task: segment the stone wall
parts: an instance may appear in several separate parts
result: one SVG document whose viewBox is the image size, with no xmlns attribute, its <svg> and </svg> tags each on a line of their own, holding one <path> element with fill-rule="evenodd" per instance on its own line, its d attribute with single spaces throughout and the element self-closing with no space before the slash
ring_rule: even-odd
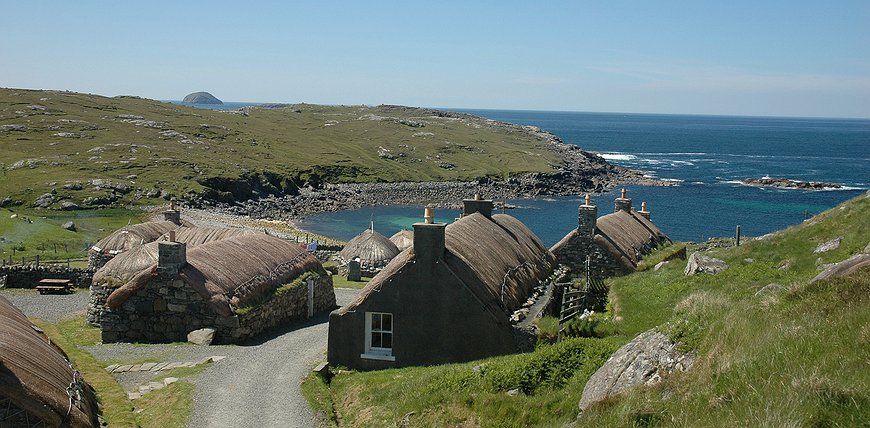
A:
<svg viewBox="0 0 870 428">
<path fill-rule="evenodd" d="M 89 307 L 89 322 L 93 319 L 101 324 L 103 343 L 123 341 L 130 342 L 182 342 L 187 340 L 187 332 L 207 327 L 216 329 L 214 343 L 235 343 L 254 336 L 268 329 L 294 321 L 307 318 L 307 287 L 305 283 L 270 299 L 242 314 L 225 317 L 214 312 L 205 299 L 180 279 L 163 280 L 155 277 L 117 309 L 97 309 L 98 300 L 105 301 L 111 289 L 101 288 L 92 294 L 93 318 Z M 335 297 L 330 276 L 321 276 L 315 279 L 314 293 L 315 313 L 335 308 Z"/>
<path fill-rule="evenodd" d="M 116 288 L 110 287 L 106 285 L 92 284 L 90 287 L 90 293 L 88 306 L 87 308 L 86 321 L 93 326 L 100 327 L 103 313 L 105 310 L 105 304 L 108 297 Z"/>
<path fill-rule="evenodd" d="M 93 275 L 93 271 L 83 269 L 52 265 L 35 266 L 31 265 L 17 265 L 15 266 L 4 266 L 0 267 L 0 288 L 35 288 L 39 280 L 46 279 L 70 279 L 76 287 L 85 287 L 90 285 Z"/>
<path fill-rule="evenodd" d="M 585 274 L 585 261 L 587 256 L 591 256 L 591 269 L 595 277 L 603 278 L 627 274 L 626 269 L 609 253 L 605 251 L 590 237 L 586 237 L 579 235 L 575 236 L 555 254 L 557 259 L 557 263 L 564 265 L 570 269 L 570 275 L 574 277 L 578 277 Z"/>
<path fill-rule="evenodd" d="M 109 255 L 96 252 L 92 251 L 89 251 L 88 258 L 88 268 L 95 271 L 99 269 L 105 265 L 108 261 L 112 259 L 113 255 Z"/>
</svg>

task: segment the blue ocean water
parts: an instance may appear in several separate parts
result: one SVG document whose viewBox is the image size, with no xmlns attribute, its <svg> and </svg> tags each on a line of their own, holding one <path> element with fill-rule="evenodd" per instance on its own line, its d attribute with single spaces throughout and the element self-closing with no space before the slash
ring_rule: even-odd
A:
<svg viewBox="0 0 870 428">
<path fill-rule="evenodd" d="M 656 224 L 675 240 L 699 241 L 718 236 L 733 236 L 738 224 L 744 236 L 757 236 L 801 222 L 807 214 L 816 214 L 858 195 L 870 187 L 870 120 L 590 113 L 484 110 L 456 110 L 506 122 L 538 126 L 557 135 L 566 142 L 600 154 L 611 162 L 642 171 L 651 176 L 678 182 L 674 187 L 628 186 L 629 194 L 637 207 L 645 200 Z M 388 236 L 422 219 L 421 207 L 372 207 L 313 216 L 299 223 L 302 228 L 346 240 L 368 227 L 370 219 L 374 218 L 376 230 Z M 577 209 L 582 199 L 578 196 L 507 201 L 520 207 L 507 212 L 524 222 L 549 246 L 577 225 Z M 799 180 L 837 183 L 845 186 L 843 190 L 811 191 L 754 188 L 738 184 L 736 180 L 763 176 L 782 177 Z M 601 215 L 611 212 L 618 190 L 593 197 Z M 436 218 L 449 222 L 458 215 L 458 211 L 436 210 Z"/>
<path fill-rule="evenodd" d="M 675 240 L 699 241 L 718 236 L 733 236 L 738 224 L 745 236 L 757 236 L 801 222 L 807 214 L 816 214 L 870 189 L 870 119 L 834 119 L 566 112 L 447 109 L 470 113 L 495 120 L 540 127 L 558 136 L 565 142 L 599 154 L 613 163 L 643 171 L 650 176 L 679 183 L 673 187 L 627 186 L 636 207 L 645 200 L 655 223 Z M 422 219 L 422 207 L 386 206 L 320 214 L 305 219 L 298 226 L 313 232 L 348 240 L 370 225 L 373 218 L 376 230 L 388 236 Z M 524 222 L 548 245 L 555 243 L 576 225 L 580 196 L 507 201 L 519 207 L 507 212 Z M 754 188 L 738 184 L 737 180 L 764 176 L 836 183 L 845 187 L 839 190 L 811 191 Z M 601 215 L 611 212 L 618 189 L 593 197 Z M 225 103 L 221 105 L 193 105 L 200 108 L 235 109 L 260 103 Z M 438 221 L 450 221 L 458 216 L 459 211 L 435 210 Z"/>
</svg>

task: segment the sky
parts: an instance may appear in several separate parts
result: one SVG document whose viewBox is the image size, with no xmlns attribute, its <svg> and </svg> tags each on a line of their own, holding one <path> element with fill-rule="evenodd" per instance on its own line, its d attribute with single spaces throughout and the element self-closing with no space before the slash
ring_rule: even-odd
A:
<svg viewBox="0 0 870 428">
<path fill-rule="evenodd" d="M 175 101 L 194 91 L 207 91 L 224 101 L 338 104 L 386 104 L 454 108 L 821 117 L 870 117 L 870 1 L 617 1 L 360 1 L 354 2 L 308 1 L 243 2 L 239 1 L 33 1 L 0 0 L 0 87 L 71 90 L 109 96 L 128 95 Z"/>
</svg>

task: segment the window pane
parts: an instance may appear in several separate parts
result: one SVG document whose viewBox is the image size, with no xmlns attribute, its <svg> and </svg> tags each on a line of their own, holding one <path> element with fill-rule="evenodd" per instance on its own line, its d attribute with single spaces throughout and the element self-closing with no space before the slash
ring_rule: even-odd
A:
<svg viewBox="0 0 870 428">
<path fill-rule="evenodd" d="M 382 334 L 380 333 L 372 333 L 371 342 L 371 346 L 374 347 L 382 347 Z"/>
<path fill-rule="evenodd" d="M 381 314 L 372 314 L 372 330 L 381 330 L 381 324 L 382 326 L 381 318 Z"/>
<path fill-rule="evenodd" d="M 392 315 L 390 314 L 384 314 L 382 320 L 382 330 L 385 331 L 392 331 Z"/>
<path fill-rule="evenodd" d="M 385 333 L 383 334 L 382 335 L 382 347 L 385 348 L 392 348 L 392 334 L 390 333 Z"/>
</svg>

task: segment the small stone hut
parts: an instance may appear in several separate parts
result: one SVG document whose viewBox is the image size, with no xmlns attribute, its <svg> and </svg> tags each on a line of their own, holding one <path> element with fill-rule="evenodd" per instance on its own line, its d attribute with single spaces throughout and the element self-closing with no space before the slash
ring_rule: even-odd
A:
<svg viewBox="0 0 870 428">
<path fill-rule="evenodd" d="M 511 322 L 511 315 L 527 301 L 533 288 L 546 281 L 553 269 L 554 257 L 537 237 L 517 219 L 507 215 L 492 215 L 492 201 L 466 200 L 463 216 L 453 224 L 433 223 L 433 216 L 427 215 L 425 223 L 414 224 L 414 245 L 403 252 L 367 284 L 354 302 L 331 313 L 329 322 L 328 359 L 330 364 L 365 370 L 466 361 L 516 352 L 521 348 L 516 337 L 521 334 Z"/>
<path fill-rule="evenodd" d="M 177 210 L 171 209 L 162 213 L 163 219 L 126 226 L 116 231 L 94 244 L 89 250 L 89 268 L 95 270 L 100 268 L 117 255 L 130 250 L 140 245 L 154 241 L 163 235 L 182 226 L 180 214 Z"/>
<path fill-rule="evenodd" d="M 72 366 L 64 352 L 53 344 L 39 328 L 33 325 L 21 311 L 0 295 L 0 427 L 98 427 L 96 400 L 92 389 Z"/>
<path fill-rule="evenodd" d="M 107 298 L 114 290 L 128 282 L 137 274 L 158 262 L 158 241 L 164 241 L 169 240 L 169 235 L 174 232 L 174 240 L 185 244 L 190 249 L 202 244 L 241 235 L 256 234 L 262 234 L 264 232 L 238 228 L 209 228 L 181 227 L 160 237 L 157 241 L 135 246 L 131 249 L 119 254 L 111 259 L 94 273 L 90 288 L 90 295 L 86 319 L 89 324 L 99 327 L 101 318 Z"/>
<path fill-rule="evenodd" d="M 400 252 L 396 245 L 383 235 L 375 231 L 373 225 L 372 228 L 366 230 L 348 242 L 345 246 L 339 253 L 339 257 L 344 264 L 347 264 L 358 257 L 362 276 L 372 277 L 386 266 Z"/>
<path fill-rule="evenodd" d="M 108 298 L 101 320 L 102 338 L 104 343 L 123 341 L 150 342 L 166 342 L 185 341 L 188 333 L 201 328 L 215 328 L 215 343 L 235 343 L 254 336 L 267 329 L 312 316 L 318 312 L 336 307 L 331 278 L 317 259 L 297 244 L 264 234 L 236 236 L 203 244 L 188 251 L 185 243 L 170 241 L 158 241 L 158 261 L 134 276 L 124 285 L 112 292 Z"/>
<path fill-rule="evenodd" d="M 585 274 L 585 263 L 588 255 L 591 263 L 590 267 L 593 274 L 598 277 L 620 276 L 634 272 L 642 258 L 660 245 L 671 242 L 669 238 L 654 224 L 644 202 L 640 211 L 635 212 L 624 188 L 620 198 L 615 199 L 614 212 L 597 218 L 597 207 L 593 205 L 590 196 L 586 196 L 585 203 L 579 206 L 578 226 L 550 249 L 559 263 L 570 268 L 574 275 L 579 276 Z"/>
<path fill-rule="evenodd" d="M 413 246 L 413 231 L 411 230 L 404 229 L 397 232 L 390 237 L 390 241 L 394 243 L 400 251 L 404 251 L 404 250 Z"/>
</svg>

